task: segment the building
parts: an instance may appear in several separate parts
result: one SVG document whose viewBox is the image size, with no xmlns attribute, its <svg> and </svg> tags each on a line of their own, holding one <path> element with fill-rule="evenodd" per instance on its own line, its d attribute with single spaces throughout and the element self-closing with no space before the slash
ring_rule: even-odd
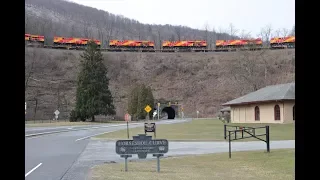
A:
<svg viewBox="0 0 320 180">
<path fill-rule="evenodd" d="M 226 120 L 229 124 L 230 120 L 230 114 L 231 108 L 230 107 L 226 107 L 222 109 L 221 108 L 218 118 L 224 120 Z"/>
<path fill-rule="evenodd" d="M 225 113 L 230 113 L 231 109 L 230 107 L 226 107 L 220 110 L 220 111 L 222 115 Z"/>
<path fill-rule="evenodd" d="M 229 106 L 231 113 L 231 122 L 234 123 L 293 123 L 295 120 L 295 83 L 288 83 L 286 84 L 282 84 L 270 86 L 261 89 L 223 104 L 223 106 Z"/>
</svg>

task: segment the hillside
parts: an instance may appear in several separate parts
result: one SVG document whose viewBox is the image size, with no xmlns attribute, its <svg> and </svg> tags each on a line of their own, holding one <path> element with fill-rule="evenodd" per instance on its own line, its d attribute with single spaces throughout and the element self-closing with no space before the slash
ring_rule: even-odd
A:
<svg viewBox="0 0 320 180">
<path fill-rule="evenodd" d="M 212 28 L 207 30 L 208 31 L 193 29 L 188 27 L 165 25 L 159 25 L 143 24 L 135 20 L 109 13 L 104 11 L 70 2 L 61 0 L 25 0 L 25 32 L 27 33 L 43 35 L 49 38 L 48 44 L 52 43 L 53 36 L 78 37 L 84 37 L 100 39 L 104 48 L 110 39 L 117 39 L 121 40 L 126 39 L 154 40 L 156 48 L 159 48 L 161 40 L 194 40 L 198 39 L 207 40 L 209 48 L 213 47 L 216 39 L 227 39 L 231 37 L 222 31 L 218 33 L 214 32 Z"/>
<path fill-rule="evenodd" d="M 111 90 L 114 97 L 118 118 L 122 118 L 126 109 L 127 103 L 127 95 L 131 86 L 138 82 L 142 82 L 151 86 L 154 91 L 154 95 L 156 99 L 164 98 L 168 100 L 175 99 L 183 103 L 186 116 L 195 116 L 196 110 L 200 110 L 200 117 L 207 117 L 214 116 L 221 107 L 220 105 L 225 102 L 267 85 L 290 82 L 294 81 L 295 72 L 294 65 L 294 50 L 287 50 L 250 52 L 218 53 L 103 53 L 107 67 L 108 65 Z M 53 112 L 59 107 L 62 116 L 67 116 L 75 104 L 76 77 L 79 70 L 79 57 L 80 51 L 74 51 L 47 49 L 26 48 L 26 79 L 28 80 L 26 94 L 26 100 L 28 103 L 28 118 L 33 117 L 35 108 L 37 110 L 36 115 L 36 119 L 49 119 L 53 118 Z"/>
</svg>

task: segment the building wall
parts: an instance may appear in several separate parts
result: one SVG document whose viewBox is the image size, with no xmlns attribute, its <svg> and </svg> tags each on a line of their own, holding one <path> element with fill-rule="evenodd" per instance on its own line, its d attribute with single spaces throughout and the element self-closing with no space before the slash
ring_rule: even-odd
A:
<svg viewBox="0 0 320 180">
<path fill-rule="evenodd" d="M 254 104 L 243 105 L 231 106 L 231 122 L 234 123 L 290 123 L 294 122 L 293 119 L 293 109 L 294 101 L 284 101 L 286 102 L 280 101 L 282 102 L 273 102 Z M 274 106 L 278 104 L 280 108 L 280 120 L 274 120 Z M 255 121 L 255 112 L 254 110 L 256 106 L 258 106 L 260 111 L 260 121 Z"/>
<path fill-rule="evenodd" d="M 287 101 L 286 103 L 285 101 L 284 110 L 284 123 L 290 123 L 294 122 L 293 117 L 293 106 L 295 105 L 295 101 Z"/>
</svg>

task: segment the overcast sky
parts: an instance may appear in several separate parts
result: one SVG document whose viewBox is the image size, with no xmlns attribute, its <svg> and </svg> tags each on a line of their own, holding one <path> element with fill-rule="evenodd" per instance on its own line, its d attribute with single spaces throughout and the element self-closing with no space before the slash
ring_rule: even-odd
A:
<svg viewBox="0 0 320 180">
<path fill-rule="evenodd" d="M 220 28 L 227 29 L 230 23 L 233 23 L 236 28 L 240 32 L 244 30 L 251 33 L 252 36 L 256 36 L 260 32 L 261 28 L 269 24 L 271 24 L 273 30 L 286 28 L 291 30 L 295 22 L 295 0 L 68 0 L 80 4 L 107 11 L 114 14 L 122 15 L 129 18 L 137 20 L 142 23 L 157 24 L 162 24 L 181 25 L 188 26 L 192 28 L 203 29 L 206 22 L 211 28 L 215 27 L 218 32 Z"/>
</svg>

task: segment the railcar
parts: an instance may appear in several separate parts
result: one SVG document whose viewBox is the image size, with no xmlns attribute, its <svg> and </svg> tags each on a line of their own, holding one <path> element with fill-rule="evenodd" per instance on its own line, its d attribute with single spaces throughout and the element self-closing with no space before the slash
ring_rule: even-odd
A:
<svg viewBox="0 0 320 180">
<path fill-rule="evenodd" d="M 295 48 L 295 36 L 289 36 L 285 37 L 277 37 L 271 38 L 270 43 L 270 47 L 273 49 L 280 49 L 291 48 Z"/>
<path fill-rule="evenodd" d="M 28 46 L 39 46 L 43 47 L 44 46 L 45 38 L 44 36 L 40 35 L 25 34 L 25 44 Z"/>
<path fill-rule="evenodd" d="M 153 41 L 141 40 L 110 40 L 109 43 L 109 49 L 112 51 L 132 51 L 149 52 L 154 52 L 155 50 L 155 46 Z"/>
<path fill-rule="evenodd" d="M 186 51 L 189 52 L 193 51 L 197 52 L 202 51 L 207 51 L 207 42 L 203 40 L 194 40 L 176 41 L 169 41 L 165 40 L 167 41 L 163 41 L 162 46 L 162 51 L 167 52 L 175 52 L 177 51 L 182 52 Z"/>
<path fill-rule="evenodd" d="M 53 43 L 53 48 L 71 49 L 83 49 L 87 46 L 88 42 L 92 39 L 85 38 L 81 38 L 65 37 L 64 37 L 54 36 Z M 97 44 L 100 49 L 101 46 L 101 42 L 99 40 L 93 39 L 93 41 Z"/>
</svg>

